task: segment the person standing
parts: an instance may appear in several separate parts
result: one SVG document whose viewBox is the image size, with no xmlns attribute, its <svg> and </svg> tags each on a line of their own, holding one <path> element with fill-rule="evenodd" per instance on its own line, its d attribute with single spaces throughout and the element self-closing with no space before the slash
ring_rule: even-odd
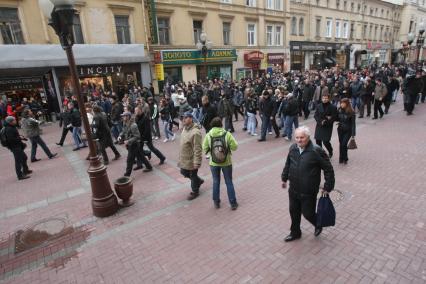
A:
<svg viewBox="0 0 426 284">
<path fill-rule="evenodd" d="M 292 93 L 289 93 L 286 97 L 287 102 L 286 106 L 283 111 L 283 115 L 285 116 L 285 130 L 284 132 L 286 137 L 284 138 L 288 141 L 292 141 L 293 124 L 295 129 L 297 129 L 299 124 L 298 123 L 298 117 L 299 109 L 297 100 L 294 97 Z"/>
<path fill-rule="evenodd" d="M 93 121 L 91 125 L 94 138 L 98 139 L 99 145 L 99 151 L 102 155 L 104 164 L 107 165 L 109 164 L 109 160 L 108 156 L 105 149 L 109 146 L 115 155 L 114 160 L 118 160 L 121 156 L 119 152 L 114 145 L 111 134 L 111 131 L 108 125 L 107 119 L 107 115 L 103 112 L 101 107 L 94 105 L 93 108 Z"/>
<path fill-rule="evenodd" d="M 118 137 L 122 130 L 122 126 L 121 115 L 123 113 L 124 109 L 123 105 L 118 99 L 116 96 L 112 96 L 111 99 L 112 103 L 111 116 L 111 120 L 112 124 L 111 131 L 117 144 L 117 141 Z"/>
<path fill-rule="evenodd" d="M 290 147 L 284 168 L 281 176 L 282 184 L 282 188 L 287 188 L 287 182 L 290 181 L 290 185 L 288 190 L 289 198 L 289 208 L 291 219 L 291 224 L 290 233 L 283 241 L 288 242 L 301 238 L 302 233 L 300 228 L 301 216 L 302 214 L 315 228 L 314 236 L 318 236 L 322 233 L 322 228 L 316 226 L 316 202 L 321 180 L 321 171 L 323 171 L 325 180 L 324 184 L 323 193 L 329 193 L 334 189 L 335 179 L 333 167 L 325 151 L 320 147 L 313 144 L 310 139 L 310 129 L 304 125 L 295 130 L 296 143 Z"/>
<path fill-rule="evenodd" d="M 225 122 L 225 129 L 233 133 L 234 131 L 233 123 L 232 118 L 234 111 L 232 101 L 230 97 L 230 91 L 227 89 L 222 89 L 221 92 L 220 100 L 218 104 L 217 109 L 218 114 Z"/>
<path fill-rule="evenodd" d="M 377 77 L 376 82 L 376 86 L 373 94 L 374 96 L 374 117 L 371 119 L 377 119 L 378 117 L 378 113 L 380 113 L 380 118 L 382 118 L 384 114 L 384 112 L 381 106 L 383 102 L 383 101 L 387 94 L 387 90 L 386 85 L 382 83 L 382 79 Z"/>
<path fill-rule="evenodd" d="M 310 111 L 309 105 L 312 100 L 313 100 L 314 90 L 315 92 L 314 88 L 309 80 L 310 79 L 305 79 L 303 88 L 302 95 L 303 111 L 305 120 L 309 119 Z"/>
<path fill-rule="evenodd" d="M 275 118 L 275 104 L 271 97 L 271 92 L 270 94 L 269 90 L 265 90 L 262 95 L 260 100 L 259 107 L 261 118 L 262 123 L 261 124 L 261 136 L 259 140 L 257 141 L 262 142 L 266 141 L 266 136 L 268 129 Z M 279 131 L 278 134 L 279 136 Z"/>
<path fill-rule="evenodd" d="M 59 126 L 62 127 L 62 134 L 59 142 L 55 144 L 57 144 L 59 146 L 63 146 L 63 144 L 68 133 L 69 132 L 71 132 L 72 134 L 71 118 L 70 112 L 67 105 L 64 105 L 63 107 L 63 111 L 60 115 L 60 117 Z"/>
<path fill-rule="evenodd" d="M 229 201 L 232 210 L 236 210 L 238 206 L 232 176 L 232 160 L 231 158 L 232 152 L 237 150 L 238 145 L 235 139 L 230 132 L 226 131 L 223 127 L 221 119 L 219 117 L 215 117 L 211 122 L 212 129 L 208 132 L 203 142 L 203 150 L 206 155 L 210 153 L 210 163 L 209 161 L 213 182 L 213 200 L 215 208 L 220 209 L 220 172 L 222 171 L 225 181 Z"/>
<path fill-rule="evenodd" d="M 192 111 L 187 111 L 189 112 L 184 113 L 182 123 L 183 121 L 183 130 L 181 134 L 180 145 L 179 159 L 178 166 L 182 175 L 186 178 L 191 179 L 191 192 L 189 196 L 188 195 L 188 200 L 193 200 L 199 196 L 199 190 L 201 186 L 205 181 L 198 176 L 198 170 L 201 166 L 202 160 L 202 137 L 200 127 L 198 124 L 194 123 Z"/>
<path fill-rule="evenodd" d="M 415 72 L 414 70 L 409 70 L 406 78 L 404 81 L 402 91 L 403 89 L 404 99 L 404 106 L 407 113 L 407 115 L 412 115 L 418 95 L 423 92 L 423 82 L 420 76 L 419 72 Z"/>
<path fill-rule="evenodd" d="M 248 118 L 247 128 L 247 132 L 248 134 L 253 136 L 257 136 L 256 129 L 256 117 L 258 106 L 257 102 L 257 98 L 251 91 L 247 96 L 245 100 L 246 117 Z"/>
<path fill-rule="evenodd" d="M 82 132 L 81 127 L 82 124 L 80 111 L 76 108 L 75 107 L 74 103 L 70 103 L 69 102 L 68 107 L 70 111 L 71 123 L 73 138 L 75 146 L 74 150 L 72 151 L 76 151 L 87 146 L 86 142 L 82 140 L 81 135 Z"/>
<path fill-rule="evenodd" d="M 148 113 L 143 112 L 145 111 L 143 107 L 139 106 L 135 108 L 135 121 L 138 127 L 140 134 L 141 138 L 140 145 L 140 150 L 143 155 L 143 147 L 145 142 L 147 146 L 160 160 L 160 165 L 164 164 L 164 162 L 166 158 L 153 144 L 152 140 L 151 125 L 149 109 L 147 109 Z"/>
<path fill-rule="evenodd" d="M 332 146 L 330 142 L 333 131 L 333 124 L 337 117 L 337 110 L 336 106 L 332 105 L 330 102 L 330 96 L 327 94 L 322 96 L 320 105 L 319 103 L 314 117 L 316 121 L 316 125 L 315 134 L 316 144 L 321 147 L 323 143 L 328 152 L 330 159 L 333 155 L 333 150 Z"/>
<path fill-rule="evenodd" d="M 345 98 L 341 100 L 340 108 L 338 110 L 338 126 L 337 128 L 339 140 L 339 163 L 347 164 L 348 160 L 348 143 L 351 137 L 355 137 L 356 131 L 356 119 L 355 112 L 352 107 L 350 103 L 349 99 Z"/>
<path fill-rule="evenodd" d="M 211 104 L 210 105 L 209 99 L 207 95 L 202 96 L 202 105 L 200 115 L 200 123 L 204 128 L 207 134 L 210 131 L 211 127 L 211 122 L 217 115 L 217 111 L 215 106 Z"/>
<path fill-rule="evenodd" d="M 28 179 L 30 177 L 29 175 L 33 172 L 28 168 L 27 161 L 27 156 L 24 151 L 26 145 L 23 141 L 24 139 L 19 133 L 17 127 L 17 122 L 14 116 L 7 116 L 4 121 L 4 129 L 4 133 L 7 143 L 7 147 L 13 154 L 15 162 L 15 169 L 18 180 Z"/>
<path fill-rule="evenodd" d="M 30 109 L 25 109 L 22 114 L 23 118 L 21 122 L 23 131 L 24 131 L 26 137 L 30 140 L 31 144 L 31 162 L 36 162 L 41 160 L 36 158 L 37 147 L 39 144 L 47 156 L 51 159 L 57 156 L 57 153 L 52 153 L 43 140 L 40 135 L 41 135 L 42 131 L 40 127 L 41 122 L 35 119 L 33 114 Z"/>
<path fill-rule="evenodd" d="M 164 98 L 160 100 L 160 105 L 159 109 L 160 119 L 162 120 L 164 128 L 164 133 L 166 137 L 164 141 L 163 142 L 165 143 L 169 141 L 174 141 L 175 139 L 175 134 L 169 128 L 169 124 L 171 124 L 171 111 L 169 105 L 166 100 Z"/>
<path fill-rule="evenodd" d="M 367 117 L 370 117 L 371 113 L 371 104 L 373 96 L 374 88 L 374 86 L 369 77 L 365 80 L 362 90 L 361 95 L 361 102 L 359 112 L 359 118 L 363 118 L 364 116 L 365 110 L 365 106 L 367 109 Z"/>
<path fill-rule="evenodd" d="M 159 125 L 158 118 L 159 120 L 159 115 L 157 101 L 156 103 L 153 96 L 149 97 L 148 96 L 147 103 L 149 107 L 150 114 L 151 128 L 154 137 L 152 138 L 157 139 L 161 138 L 160 130 Z"/>
</svg>

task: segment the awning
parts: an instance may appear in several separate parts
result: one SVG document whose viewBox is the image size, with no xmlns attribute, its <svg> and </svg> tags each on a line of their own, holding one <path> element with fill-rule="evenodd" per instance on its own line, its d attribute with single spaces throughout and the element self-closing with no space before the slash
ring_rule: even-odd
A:
<svg viewBox="0 0 426 284">
<path fill-rule="evenodd" d="M 334 64 L 334 63 L 330 58 L 326 57 L 324 59 L 325 62 L 330 64 Z"/>
<path fill-rule="evenodd" d="M 367 50 L 363 49 L 365 50 L 358 50 L 354 53 L 359 54 L 367 54 L 368 53 Z"/>
<path fill-rule="evenodd" d="M 40 68 L 47 67 L 56 67 L 67 66 L 68 63 L 65 52 L 60 45 L 0 45 L 0 69 Z M 73 48 L 75 59 L 77 65 L 119 64 L 150 62 L 149 56 L 145 56 L 144 44 L 76 44 Z"/>
</svg>

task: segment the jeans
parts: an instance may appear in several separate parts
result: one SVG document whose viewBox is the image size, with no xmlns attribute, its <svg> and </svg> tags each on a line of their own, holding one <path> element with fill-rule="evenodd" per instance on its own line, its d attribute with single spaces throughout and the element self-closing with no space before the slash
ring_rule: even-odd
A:
<svg viewBox="0 0 426 284">
<path fill-rule="evenodd" d="M 256 132 L 256 114 L 248 112 L 247 113 L 247 119 L 248 121 L 247 126 L 247 130 L 249 134 L 254 135 Z"/>
<path fill-rule="evenodd" d="M 189 178 L 191 181 L 191 186 L 192 192 L 197 193 L 199 193 L 199 190 L 202 180 L 198 175 L 198 169 L 191 170 L 181 169 L 180 171 L 182 175 L 186 178 Z"/>
<path fill-rule="evenodd" d="M 45 153 L 49 158 L 52 157 L 52 154 L 47 146 L 40 136 L 39 135 L 37 136 L 31 137 L 29 138 L 31 142 L 31 161 L 35 161 L 36 159 L 37 145 L 40 145 L 43 150 Z"/>
<path fill-rule="evenodd" d="M 394 101 L 396 101 L 399 90 L 395 90 L 392 94 L 392 101 L 396 102 Z"/>
<path fill-rule="evenodd" d="M 22 177 L 23 175 L 29 171 L 27 163 L 27 157 L 24 151 L 21 147 L 16 147 L 10 149 L 14 156 L 15 164 L 15 168 L 16 174 L 18 178 Z"/>
<path fill-rule="evenodd" d="M 249 112 L 245 111 L 244 122 L 244 127 L 242 128 L 247 129 L 248 127 L 248 113 Z"/>
<path fill-rule="evenodd" d="M 286 136 L 286 132 L 285 125 L 286 116 L 282 115 L 280 117 L 281 128 L 282 130 L 282 136 L 284 137 Z"/>
<path fill-rule="evenodd" d="M 113 122 L 113 127 L 112 125 L 111 131 L 113 135 L 114 138 L 117 139 L 122 130 L 122 124 L 119 120 L 119 122 Z"/>
<path fill-rule="evenodd" d="M 296 116 L 286 116 L 285 125 L 285 133 L 288 139 L 292 140 L 293 124 L 294 124 L 295 129 L 298 128 L 298 115 L 294 115 Z"/>
<path fill-rule="evenodd" d="M 347 146 L 349 141 L 351 137 L 351 131 L 343 131 L 338 128 L 339 146 L 339 161 L 341 162 L 348 161 L 348 148 Z"/>
<path fill-rule="evenodd" d="M 224 167 L 218 166 L 210 166 L 213 182 L 213 201 L 219 203 L 220 201 L 220 172 L 222 171 L 227 189 L 227 193 L 229 201 L 231 205 L 236 203 L 237 202 L 233 183 L 232 178 L 232 165 Z"/>
<path fill-rule="evenodd" d="M 271 120 L 270 117 L 263 115 L 262 114 L 261 120 L 262 118 L 261 131 L 261 135 L 260 139 L 263 140 L 267 139 L 266 138 L 266 135 L 267 131 L 271 124 Z"/>
<path fill-rule="evenodd" d="M 312 225 L 316 227 L 316 195 L 304 195 L 293 192 L 290 188 L 289 193 L 289 208 L 291 219 L 291 234 L 296 237 L 301 236 L 301 231 L 300 227 L 301 219 L 302 214 Z"/>
<path fill-rule="evenodd" d="M 357 97 L 352 97 L 352 106 L 355 111 L 356 107 L 359 111 L 360 107 L 360 98 L 359 96 Z"/>
<path fill-rule="evenodd" d="M 86 146 L 86 143 L 82 141 L 81 136 L 82 130 L 81 132 L 81 127 L 73 127 L 72 135 L 73 137 L 74 143 L 77 149 L 83 146 Z"/>
<path fill-rule="evenodd" d="M 174 134 L 169 128 L 169 124 L 170 124 L 172 123 L 166 120 L 163 120 L 164 132 L 167 139 L 168 139 L 174 136 Z"/>
</svg>

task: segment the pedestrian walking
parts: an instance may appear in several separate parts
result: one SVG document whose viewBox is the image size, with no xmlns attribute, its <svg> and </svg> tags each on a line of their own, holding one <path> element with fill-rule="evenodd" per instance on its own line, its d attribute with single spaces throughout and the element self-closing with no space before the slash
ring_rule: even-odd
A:
<svg viewBox="0 0 426 284">
<path fill-rule="evenodd" d="M 163 122 L 164 132 L 164 133 L 166 137 L 163 142 L 165 143 L 169 141 L 174 141 L 175 139 L 175 134 L 170 129 L 171 119 L 172 121 L 170 106 L 167 101 L 164 98 L 160 100 L 159 112 L 161 121 Z"/>
<path fill-rule="evenodd" d="M 87 147 L 87 144 L 85 140 L 84 142 L 81 136 L 82 132 L 81 128 L 82 124 L 80 111 L 75 107 L 74 103 L 70 103 L 69 102 L 68 107 L 70 111 L 71 123 L 73 138 L 75 146 L 76 147 L 72 150 L 74 151 L 81 150 L 79 149 Z"/>
<path fill-rule="evenodd" d="M 285 138 L 286 140 L 291 141 L 292 139 L 293 126 L 294 124 L 294 129 L 297 129 L 299 124 L 298 122 L 298 118 L 299 108 L 297 100 L 294 97 L 292 93 L 289 93 L 286 97 L 287 103 L 285 107 L 284 106 L 283 114 L 285 118 L 284 132 L 286 137 Z"/>
<path fill-rule="evenodd" d="M 236 210 L 238 206 L 232 176 L 232 161 L 231 157 L 233 152 L 237 150 L 238 145 L 232 134 L 224 129 L 220 118 L 216 117 L 211 122 L 211 129 L 207 134 L 203 142 L 203 150 L 206 155 L 210 153 L 210 161 L 209 161 L 213 182 L 213 200 L 215 208 L 220 209 L 220 173 L 222 171 L 227 189 L 228 199 L 232 210 Z"/>
<path fill-rule="evenodd" d="M 72 133 L 71 116 L 70 112 L 67 105 L 64 105 L 63 107 L 63 111 L 60 115 L 59 118 L 59 126 L 62 127 L 62 134 L 59 142 L 55 144 L 57 144 L 59 146 L 63 146 L 63 144 L 68 133 L 69 132 L 71 132 Z"/>
<path fill-rule="evenodd" d="M 22 114 L 22 118 L 21 125 L 22 123 L 22 128 L 26 137 L 30 140 L 31 144 L 31 162 L 36 162 L 41 160 L 36 158 L 37 150 L 37 146 L 40 145 L 40 146 L 48 157 L 50 159 L 51 159 L 57 156 L 57 153 L 52 153 L 45 143 L 41 137 L 42 131 L 40 127 L 42 122 L 35 119 L 33 112 L 29 109 L 25 109 Z"/>
<path fill-rule="evenodd" d="M 318 236 L 322 233 L 322 228 L 316 226 L 316 215 L 315 211 L 317 197 L 321 181 L 321 171 L 324 171 L 324 186 L 321 193 L 329 193 L 334 189 L 335 179 L 333 167 L 325 151 L 320 147 L 312 143 L 310 139 L 310 129 L 304 125 L 295 130 L 296 143 L 290 147 L 284 168 L 281 177 L 283 188 L 287 188 L 287 183 L 289 180 L 290 184 L 288 191 L 289 195 L 289 210 L 291 218 L 291 223 L 290 234 L 283 241 L 288 242 L 301 238 L 302 233 L 300 227 L 301 219 L 301 215 L 315 227 L 314 235 Z"/>
<path fill-rule="evenodd" d="M 356 132 L 356 119 L 355 112 L 352 107 L 350 103 L 349 99 L 345 98 L 341 100 L 340 108 L 338 110 L 338 126 L 337 128 L 339 140 L 339 163 L 347 164 L 348 160 L 348 143 L 352 136 L 354 139 Z"/>
<path fill-rule="evenodd" d="M 382 105 L 383 101 L 387 94 L 387 90 L 386 85 L 382 83 L 382 79 L 377 77 L 376 82 L 376 86 L 373 94 L 374 98 L 374 117 L 371 119 L 377 119 L 378 117 L 378 113 L 380 113 L 380 118 L 382 118 L 384 114 L 384 112 L 382 108 Z"/>
<path fill-rule="evenodd" d="M 28 168 L 27 161 L 27 156 L 24 151 L 26 145 L 23 141 L 27 140 L 19 134 L 17 127 L 17 122 L 14 116 L 7 116 L 4 121 L 2 132 L 2 141 L 4 140 L 5 144 L 2 143 L 2 145 L 6 146 L 13 154 L 15 162 L 15 169 L 18 180 L 28 179 L 30 177 L 29 175 L 33 172 Z"/>
<path fill-rule="evenodd" d="M 322 148 L 323 143 L 328 152 L 330 159 L 333 155 L 333 149 L 331 143 L 330 143 L 333 131 L 333 125 L 337 118 L 337 110 L 336 106 L 332 105 L 330 102 L 330 97 L 327 93 L 321 97 L 321 103 L 317 107 L 314 118 L 315 118 L 316 122 L 315 134 L 316 144 Z"/>
<path fill-rule="evenodd" d="M 188 195 L 188 200 L 193 200 L 199 196 L 199 191 L 200 187 L 205 181 L 198 176 L 198 170 L 201 166 L 202 160 L 202 137 L 200 127 L 198 124 L 194 123 L 192 111 L 187 111 L 189 112 L 184 113 L 182 120 L 183 124 L 183 130 L 181 134 L 179 160 L 178 166 L 181 170 L 180 171 L 183 176 L 191 180 L 191 192 L 189 196 Z"/>
<path fill-rule="evenodd" d="M 359 118 L 364 118 L 365 108 L 367 108 L 367 117 L 370 117 L 371 113 L 371 106 L 373 98 L 373 94 L 375 87 L 370 78 L 368 76 L 364 82 L 360 97 L 360 101 Z"/>
<path fill-rule="evenodd" d="M 215 106 L 211 104 L 207 95 L 206 95 L 202 97 L 202 105 L 200 113 L 200 123 L 204 128 L 207 134 L 210 131 L 211 127 L 211 122 L 213 118 L 217 117 L 217 110 Z"/>
</svg>

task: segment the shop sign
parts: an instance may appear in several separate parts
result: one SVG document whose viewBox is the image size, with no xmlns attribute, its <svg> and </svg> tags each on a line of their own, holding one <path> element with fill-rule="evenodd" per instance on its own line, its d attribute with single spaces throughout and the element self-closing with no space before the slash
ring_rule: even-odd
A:
<svg viewBox="0 0 426 284">
<path fill-rule="evenodd" d="M 367 49 L 370 50 L 375 50 L 379 49 L 386 50 L 384 49 L 389 49 L 392 47 L 388 44 L 386 44 L 378 43 L 368 42 L 367 45 Z"/>
<path fill-rule="evenodd" d="M 335 50 L 341 49 L 341 47 L 345 45 L 344 44 L 338 43 L 331 43 L 311 42 L 290 42 L 290 47 L 291 51 L 324 51 L 336 49 Z"/>
<path fill-rule="evenodd" d="M 277 64 L 282 65 L 284 62 L 285 58 L 285 54 L 283 53 L 268 53 L 267 56 L 267 60 L 268 64 Z"/>
<path fill-rule="evenodd" d="M 260 51 L 251 51 L 253 52 L 246 53 L 244 56 L 245 61 L 252 62 L 256 62 L 260 61 L 264 59 L 264 53 Z"/>
<path fill-rule="evenodd" d="M 200 64 L 204 62 L 204 59 L 207 63 L 216 62 L 237 61 L 237 54 L 235 49 L 214 49 L 208 51 L 206 58 L 204 58 L 200 50 L 166 50 L 162 51 L 162 61 L 164 65 L 170 65 L 193 64 Z"/>
<path fill-rule="evenodd" d="M 9 91 L 20 90 L 33 89 L 42 87 L 42 81 L 41 77 L 29 77 L 27 78 L 18 78 L 4 79 L 0 79 L 0 91 Z"/>
<path fill-rule="evenodd" d="M 82 77 L 97 75 L 110 75 L 114 73 L 121 73 L 122 71 L 122 66 L 79 66 L 78 68 L 79 76 Z"/>
<path fill-rule="evenodd" d="M 164 81 L 164 68 L 163 64 L 155 64 L 155 71 L 156 77 L 158 81 Z"/>
<path fill-rule="evenodd" d="M 150 43 L 152 44 L 156 44 L 158 43 L 157 24 L 156 9 L 154 0 L 145 0 L 144 3 L 145 3 L 145 7 L 147 11 L 149 23 L 150 33 Z"/>
<path fill-rule="evenodd" d="M 154 63 L 156 64 L 160 64 L 162 61 L 161 56 L 161 52 L 159 51 L 155 51 L 154 54 Z"/>
</svg>

